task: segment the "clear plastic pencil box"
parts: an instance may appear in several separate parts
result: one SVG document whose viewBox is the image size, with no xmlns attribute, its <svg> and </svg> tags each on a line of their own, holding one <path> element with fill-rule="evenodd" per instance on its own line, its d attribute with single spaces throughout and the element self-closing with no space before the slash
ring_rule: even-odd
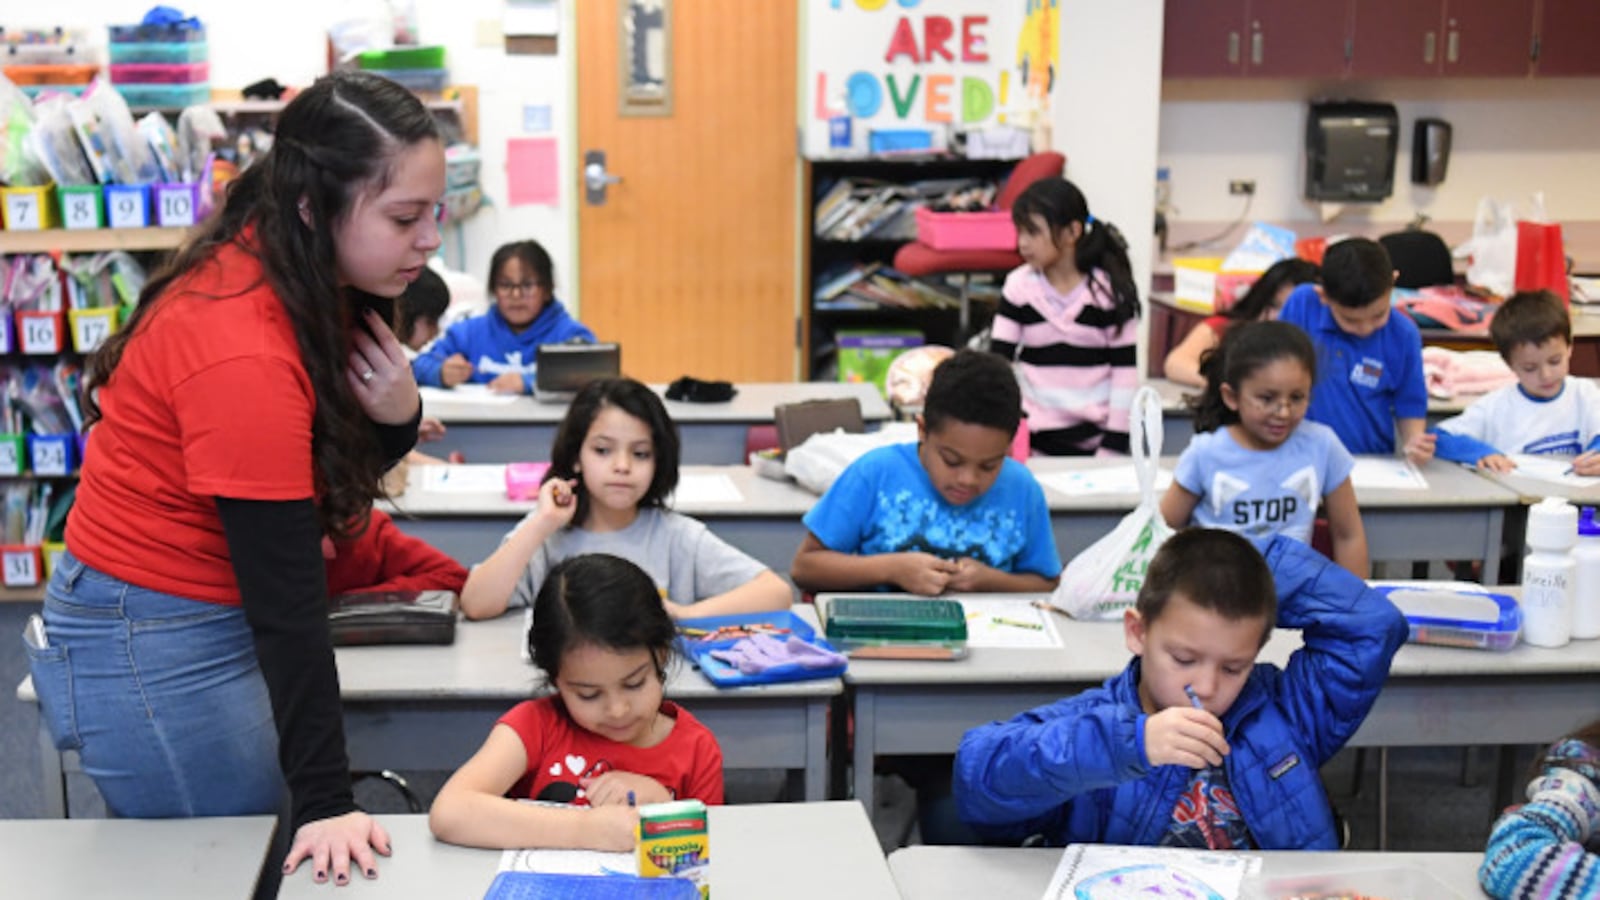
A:
<svg viewBox="0 0 1600 900">
<path fill-rule="evenodd" d="M 1518 641 L 1522 622 L 1521 610 L 1515 598 L 1469 582 L 1432 581 L 1385 581 L 1371 583 L 1372 587 L 1387 597 L 1406 617 L 1409 627 L 1408 641 L 1412 643 L 1503 651 L 1512 649 Z"/>
</svg>

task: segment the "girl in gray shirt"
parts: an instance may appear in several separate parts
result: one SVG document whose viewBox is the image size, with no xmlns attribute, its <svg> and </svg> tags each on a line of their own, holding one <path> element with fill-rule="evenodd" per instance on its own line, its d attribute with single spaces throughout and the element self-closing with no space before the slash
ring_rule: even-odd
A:
<svg viewBox="0 0 1600 900">
<path fill-rule="evenodd" d="M 537 508 L 517 524 L 488 559 L 473 568 L 460 597 L 465 616 L 478 620 L 502 614 L 511 605 L 530 606 L 549 570 L 563 559 L 586 553 L 608 553 L 630 560 L 652 577 L 662 594 L 663 604 L 672 617 L 697 617 L 787 609 L 793 598 L 791 587 L 770 570 L 710 532 L 703 523 L 664 508 L 678 481 L 679 438 L 660 398 L 646 386 L 627 377 L 592 381 L 577 394 L 553 441 L 551 465 L 540 491 Z"/>
</svg>

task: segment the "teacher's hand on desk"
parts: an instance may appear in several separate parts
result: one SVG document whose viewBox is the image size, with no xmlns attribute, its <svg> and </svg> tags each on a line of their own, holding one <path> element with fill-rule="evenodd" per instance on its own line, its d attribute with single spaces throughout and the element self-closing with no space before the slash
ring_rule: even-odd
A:
<svg viewBox="0 0 1600 900">
<path fill-rule="evenodd" d="M 351 861 L 368 879 L 377 877 L 377 867 L 373 851 L 387 857 L 393 852 L 388 834 L 378 822 L 364 812 L 357 811 L 342 815 L 308 822 L 298 829 L 283 868 L 285 875 L 292 874 L 301 862 L 308 859 L 312 862 L 314 880 L 320 883 L 328 880 L 330 872 L 336 885 L 348 883 Z"/>
</svg>

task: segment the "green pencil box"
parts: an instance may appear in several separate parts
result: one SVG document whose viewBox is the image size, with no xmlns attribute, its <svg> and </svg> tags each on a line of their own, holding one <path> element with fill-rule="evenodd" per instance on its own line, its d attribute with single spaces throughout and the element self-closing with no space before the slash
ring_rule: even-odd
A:
<svg viewBox="0 0 1600 900">
<path fill-rule="evenodd" d="M 964 610 L 959 602 L 947 599 L 903 599 L 860 596 L 833 597 L 825 606 L 825 635 L 847 649 L 853 649 L 901 645 L 964 650 L 968 634 Z"/>
</svg>

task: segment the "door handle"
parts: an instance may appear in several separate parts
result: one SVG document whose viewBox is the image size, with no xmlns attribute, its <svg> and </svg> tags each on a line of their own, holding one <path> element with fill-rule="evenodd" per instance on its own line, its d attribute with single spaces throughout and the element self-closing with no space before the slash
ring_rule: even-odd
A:
<svg viewBox="0 0 1600 900">
<path fill-rule="evenodd" d="M 600 150 L 590 150 L 585 153 L 583 170 L 586 202 L 592 205 L 605 205 L 608 186 L 622 182 L 622 177 L 607 172 L 605 151 Z"/>
</svg>

